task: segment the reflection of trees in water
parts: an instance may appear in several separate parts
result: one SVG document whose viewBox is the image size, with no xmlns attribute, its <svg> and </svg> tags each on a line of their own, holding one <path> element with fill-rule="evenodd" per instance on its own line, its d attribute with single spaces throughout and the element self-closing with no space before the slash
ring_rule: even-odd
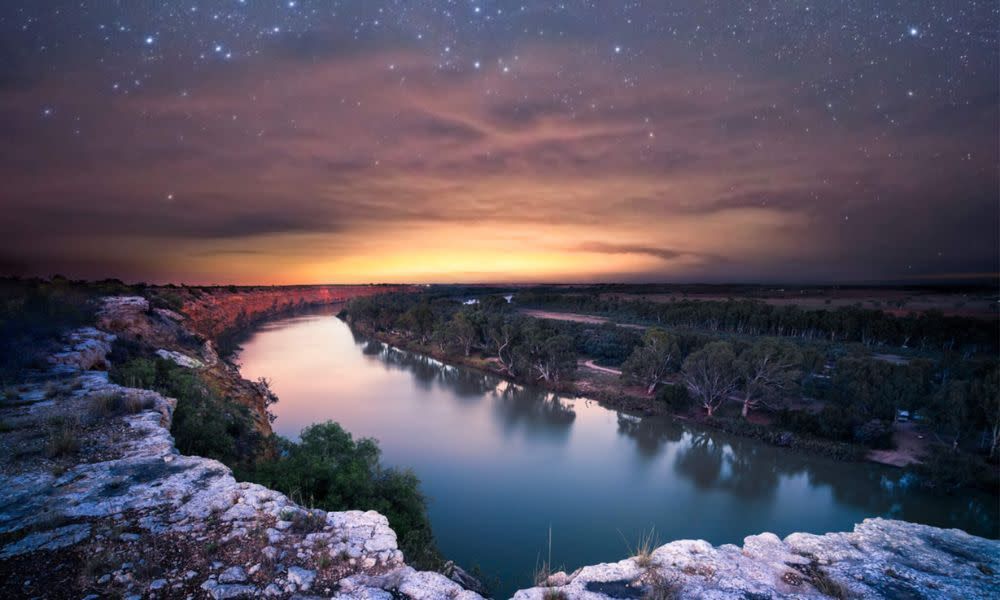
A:
<svg viewBox="0 0 1000 600">
<path fill-rule="evenodd" d="M 666 444 L 679 442 L 683 435 L 683 429 L 677 424 L 653 417 L 642 418 L 618 411 L 617 416 L 618 434 L 631 438 L 635 441 L 637 451 L 640 457 L 648 461 L 658 456 L 663 450 Z"/>
<path fill-rule="evenodd" d="M 833 466 L 852 468 L 850 485 L 844 485 L 844 471 L 833 468 L 818 468 L 809 470 L 809 480 L 811 485 L 829 485 L 837 502 L 861 508 L 867 514 L 929 524 L 944 527 L 956 527 L 978 535 L 997 537 L 1000 520 L 1000 508 L 995 497 L 981 491 L 961 490 L 954 495 L 940 494 L 922 489 L 901 470 L 873 465 L 860 464 L 838 465 Z"/>
<path fill-rule="evenodd" d="M 689 478 L 698 489 L 710 489 L 717 486 L 722 472 L 723 457 L 724 453 L 721 445 L 714 443 L 706 433 L 702 432 L 688 435 L 689 442 L 678 454 L 675 464 L 675 470 L 678 474 Z"/>
<path fill-rule="evenodd" d="M 530 432 L 555 433 L 565 438 L 576 417 L 575 411 L 558 395 L 540 389 L 522 386 L 506 381 L 500 381 L 494 389 L 496 400 L 494 404 L 495 411 L 505 430 L 510 431 L 520 425 Z"/>
<path fill-rule="evenodd" d="M 431 357 L 394 348 L 376 341 L 366 341 L 362 347 L 362 352 L 367 355 L 376 357 L 389 368 L 394 368 L 411 373 L 419 385 L 427 390 L 435 383 L 447 388 L 461 398 L 480 398 L 495 388 L 497 378 L 488 374 L 469 369 L 447 365 Z"/>
<path fill-rule="evenodd" d="M 799 466 L 775 459 L 774 449 L 746 439 L 735 439 L 723 441 L 708 431 L 696 431 L 688 434 L 689 443 L 678 453 L 674 470 L 680 475 L 687 477 L 700 489 L 715 489 L 727 491 L 742 499 L 763 499 L 772 496 L 775 492 L 781 476 L 793 474 Z"/>
<path fill-rule="evenodd" d="M 791 450 L 773 447 L 751 439 L 731 436 L 717 431 L 687 431 L 678 424 L 653 417 L 639 418 L 618 412 L 618 433 L 634 440 L 639 456 L 649 461 L 664 452 L 669 444 L 678 444 L 679 448 L 674 466 L 677 475 L 690 479 L 698 489 L 728 491 L 743 499 L 767 499 L 775 493 L 782 478 L 805 474 L 811 487 L 828 486 L 833 499 L 838 504 L 855 508 L 865 515 L 889 517 L 947 527 L 957 527 L 976 534 L 996 537 L 1000 511 L 994 499 L 984 493 L 961 492 L 961 496 L 939 496 L 905 485 L 902 471 L 863 464 L 839 462 Z M 381 361 L 388 368 L 404 370 L 412 374 L 417 384 L 427 389 L 436 383 L 450 390 L 459 398 L 474 400 L 493 394 L 495 415 L 507 434 L 521 427 L 529 433 L 565 440 L 577 414 L 562 398 L 540 389 L 524 387 L 476 370 L 449 366 L 429 357 L 392 348 L 351 331 L 363 354 Z"/>
<path fill-rule="evenodd" d="M 687 435 L 675 463 L 675 473 L 691 480 L 698 489 L 728 491 L 742 499 L 766 499 L 773 496 L 783 478 L 804 474 L 811 488 L 828 487 L 833 500 L 839 505 L 853 508 L 867 516 L 882 516 L 946 527 L 956 527 L 983 535 L 997 537 L 997 525 L 1000 521 L 1000 508 L 988 494 L 965 491 L 961 497 L 937 496 L 907 484 L 903 471 L 869 464 L 840 462 L 786 449 L 769 446 L 748 438 L 738 438 L 710 431 L 693 431 Z"/>
</svg>

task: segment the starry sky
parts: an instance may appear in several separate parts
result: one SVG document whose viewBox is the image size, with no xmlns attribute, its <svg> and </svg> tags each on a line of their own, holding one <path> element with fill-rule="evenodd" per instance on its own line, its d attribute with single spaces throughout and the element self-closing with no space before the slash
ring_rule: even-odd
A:
<svg viewBox="0 0 1000 600">
<path fill-rule="evenodd" d="M 708 1 L 292 0 L 3 0 L 0 14 L 0 273 L 199 283 L 602 281 L 806 282 L 939 281 L 995 276 L 998 269 L 998 104 L 998 1 Z"/>
</svg>

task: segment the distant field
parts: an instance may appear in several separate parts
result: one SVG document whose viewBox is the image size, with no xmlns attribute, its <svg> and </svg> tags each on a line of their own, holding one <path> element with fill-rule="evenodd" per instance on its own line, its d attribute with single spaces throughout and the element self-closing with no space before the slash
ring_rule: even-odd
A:
<svg viewBox="0 0 1000 600">
<path fill-rule="evenodd" d="M 860 305 L 864 308 L 879 309 L 891 314 L 900 315 L 937 310 L 946 315 L 976 318 L 994 319 L 998 318 L 998 298 L 997 294 L 917 291 L 902 289 L 864 289 L 855 288 L 851 289 L 791 290 L 756 290 L 751 294 L 736 293 L 729 295 L 714 293 L 656 293 L 652 294 L 632 293 L 608 293 L 601 296 L 628 299 L 642 299 L 655 302 L 669 302 L 683 300 L 695 300 L 714 301 L 749 298 L 779 306 L 794 305 L 806 309 L 833 309 L 846 306 Z"/>
</svg>

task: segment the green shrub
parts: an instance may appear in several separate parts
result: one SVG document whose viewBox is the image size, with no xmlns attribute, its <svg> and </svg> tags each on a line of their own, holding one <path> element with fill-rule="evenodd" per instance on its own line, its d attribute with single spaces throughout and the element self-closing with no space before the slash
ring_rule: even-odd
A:
<svg viewBox="0 0 1000 600">
<path fill-rule="evenodd" d="M 669 407 L 675 412 L 681 413 L 686 412 L 693 406 L 693 400 L 686 386 L 682 384 L 676 385 L 661 385 L 656 394 L 657 401 L 665 403 Z"/>
<path fill-rule="evenodd" d="M 356 440 L 337 423 L 327 422 L 310 426 L 302 431 L 300 443 L 279 439 L 279 457 L 256 465 L 240 473 L 241 477 L 284 492 L 291 497 L 306 500 L 309 504 L 329 511 L 358 509 L 375 510 L 385 515 L 400 538 L 400 545 L 409 563 L 422 568 L 438 568 L 442 559 L 436 548 L 426 510 L 426 500 L 419 490 L 419 481 L 411 471 L 383 467 L 380 463 L 380 449 L 374 440 L 366 438 Z"/>
<path fill-rule="evenodd" d="M 216 459 L 232 467 L 255 462 L 265 451 L 265 442 L 255 428 L 252 417 L 247 407 L 228 401 L 202 379 L 197 372 L 164 359 L 134 358 L 124 363 L 115 365 L 111 371 L 111 379 L 119 384 L 151 389 L 178 400 L 171 429 L 180 452 Z"/>
</svg>

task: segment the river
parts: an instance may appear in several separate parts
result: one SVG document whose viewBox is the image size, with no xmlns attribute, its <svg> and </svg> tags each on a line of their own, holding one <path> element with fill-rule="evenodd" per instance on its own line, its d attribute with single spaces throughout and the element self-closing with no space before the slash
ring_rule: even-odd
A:
<svg viewBox="0 0 1000 600">
<path fill-rule="evenodd" d="M 267 322 L 248 337 L 238 358 L 245 378 L 268 377 L 281 400 L 274 408 L 276 433 L 294 439 L 308 424 L 335 420 L 355 435 L 377 438 L 386 464 L 412 468 L 421 480 L 436 538 L 443 553 L 467 568 L 477 566 L 500 581 L 497 598 L 530 584 L 536 565 L 547 557 L 550 527 L 552 564 L 570 571 L 585 564 L 622 560 L 643 534 L 652 531 L 661 542 L 684 538 L 704 539 L 714 544 L 741 543 L 744 536 L 770 531 L 782 536 L 798 530 L 819 533 L 846 530 L 868 516 L 885 516 L 964 530 L 995 538 L 998 519 L 995 498 L 971 493 L 942 498 L 902 486 L 901 471 L 869 464 L 838 462 L 774 447 L 717 432 L 691 429 L 664 417 L 639 418 L 613 411 L 585 399 L 561 398 L 544 391 L 514 385 L 491 375 L 446 364 L 355 336 L 347 325 L 331 314 L 312 314 Z"/>
</svg>

